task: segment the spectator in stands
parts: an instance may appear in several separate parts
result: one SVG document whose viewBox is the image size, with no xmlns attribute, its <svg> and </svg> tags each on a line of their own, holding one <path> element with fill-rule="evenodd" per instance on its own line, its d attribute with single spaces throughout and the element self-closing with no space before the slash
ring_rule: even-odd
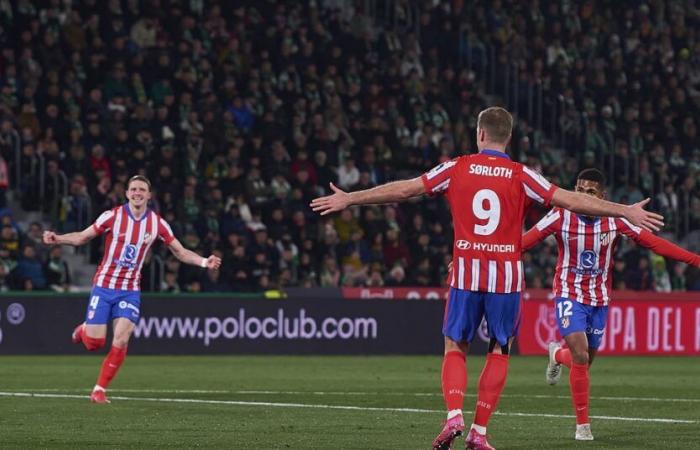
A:
<svg viewBox="0 0 700 450">
<path fill-rule="evenodd" d="M 50 289 L 59 292 L 70 292 L 71 278 L 69 264 L 62 258 L 62 247 L 56 246 L 50 248 L 49 256 L 46 264 L 44 267 L 44 272 L 46 275 L 46 281 Z"/>
<path fill-rule="evenodd" d="M 33 245 L 25 245 L 22 249 L 22 254 L 19 259 L 16 267 L 14 271 L 14 277 L 18 286 L 25 290 L 44 290 L 47 286 L 47 282 L 41 261 L 38 259 L 36 251 Z"/>
</svg>

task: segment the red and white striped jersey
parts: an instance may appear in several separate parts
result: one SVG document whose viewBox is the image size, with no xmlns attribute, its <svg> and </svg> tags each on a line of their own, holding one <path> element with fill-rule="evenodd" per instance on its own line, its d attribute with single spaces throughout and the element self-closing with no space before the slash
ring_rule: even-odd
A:
<svg viewBox="0 0 700 450">
<path fill-rule="evenodd" d="M 453 268 L 447 282 L 454 288 L 491 293 L 508 293 L 521 291 L 524 287 L 524 273 L 521 259 L 521 243 L 523 222 L 526 209 L 534 201 L 548 206 L 557 187 L 536 172 L 519 163 L 511 161 L 505 153 L 493 150 L 484 150 L 477 154 L 462 156 L 437 166 L 422 176 L 426 192 L 431 195 L 445 194 L 451 209 L 454 226 Z"/>
<path fill-rule="evenodd" d="M 623 236 L 627 236 L 643 247 L 649 248 L 659 255 L 679 260 L 697 266 L 700 262 L 700 256 L 687 251 L 621 218 L 587 218 L 560 208 L 554 208 L 523 236 L 523 250 L 530 249 L 553 233 L 557 241 L 559 254 L 553 285 L 554 296 L 573 299 L 581 303 L 596 306 L 604 306 L 609 304 L 612 284 L 611 272 L 614 262 L 613 256 L 619 239 Z"/>
<path fill-rule="evenodd" d="M 147 252 L 156 239 L 161 239 L 168 246 L 175 238 L 168 223 L 149 208 L 141 219 L 135 220 L 131 213 L 127 204 L 103 212 L 92 225 L 99 235 L 107 233 L 105 243 L 105 253 L 93 279 L 93 285 L 105 288 L 134 291 L 140 290 L 141 269 Z"/>
</svg>

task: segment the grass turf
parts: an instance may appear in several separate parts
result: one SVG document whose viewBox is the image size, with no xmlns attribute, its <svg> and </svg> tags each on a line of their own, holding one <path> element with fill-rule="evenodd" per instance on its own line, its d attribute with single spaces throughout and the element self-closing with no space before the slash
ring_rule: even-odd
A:
<svg viewBox="0 0 700 450">
<path fill-rule="evenodd" d="M 89 447 L 290 449 L 426 449 L 439 431 L 444 415 L 439 383 L 440 357 L 271 357 L 267 356 L 183 357 L 128 357 L 110 392 L 114 402 L 109 405 L 92 405 L 86 400 L 102 359 L 88 354 L 82 357 L 0 357 L 0 391 L 73 396 L 65 398 L 15 397 L 0 395 L 0 448 L 85 448 Z M 700 365 L 697 358 L 600 357 L 592 367 L 591 415 L 633 419 L 592 418 L 592 426 L 596 441 L 579 443 L 573 440 L 574 425 L 566 369 L 559 385 L 552 387 L 544 384 L 545 357 L 514 357 L 497 416 L 493 416 L 489 426 L 490 442 L 499 449 L 700 448 Z M 475 403 L 476 384 L 484 357 L 468 357 L 469 385 L 465 402 L 465 421 L 470 421 Z M 670 419 L 692 421 L 687 423 L 644 421 L 638 419 Z M 327 407 L 353 407 L 357 409 L 335 409 Z M 266 403 L 287 404 L 277 407 Z M 184 399 L 188 402 L 166 401 Z"/>
</svg>

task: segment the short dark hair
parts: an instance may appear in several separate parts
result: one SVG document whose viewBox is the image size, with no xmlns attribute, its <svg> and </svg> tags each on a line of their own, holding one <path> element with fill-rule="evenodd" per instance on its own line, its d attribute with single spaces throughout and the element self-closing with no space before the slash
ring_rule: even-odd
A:
<svg viewBox="0 0 700 450">
<path fill-rule="evenodd" d="M 146 177 L 142 175 L 137 175 L 133 176 L 128 180 L 126 188 L 128 192 L 130 185 L 133 181 L 141 181 L 147 184 L 149 192 L 150 192 L 152 187 L 151 184 L 150 180 Z"/>
<path fill-rule="evenodd" d="M 479 113 L 477 121 L 477 129 L 481 129 L 485 130 L 490 140 L 496 143 L 501 143 L 506 144 L 511 137 L 513 125 L 513 117 L 508 111 L 500 107 L 489 107 Z"/>
<path fill-rule="evenodd" d="M 606 178 L 604 174 L 599 170 L 595 168 L 589 168 L 581 171 L 576 179 L 581 180 L 587 180 L 599 183 L 602 187 L 606 185 Z"/>
</svg>

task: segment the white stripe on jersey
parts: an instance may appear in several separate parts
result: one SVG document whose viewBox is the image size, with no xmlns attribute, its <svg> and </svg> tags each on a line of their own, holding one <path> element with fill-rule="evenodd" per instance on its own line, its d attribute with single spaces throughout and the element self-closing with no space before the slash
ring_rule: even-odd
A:
<svg viewBox="0 0 700 450">
<path fill-rule="evenodd" d="M 497 280 L 497 261 L 489 261 L 488 272 L 488 292 L 496 292 Z"/>
<path fill-rule="evenodd" d="M 609 266 L 611 259 L 617 232 L 616 231 L 617 228 L 615 224 L 615 220 L 611 218 L 608 218 L 609 234 L 609 244 L 606 251 L 605 270 L 602 277 L 602 293 L 604 301 L 609 301 L 609 294 L 607 288 L 607 282 L 609 275 L 609 270 L 606 270 Z"/>
<path fill-rule="evenodd" d="M 448 189 L 450 183 L 450 179 L 448 179 L 444 181 L 435 186 L 432 190 L 433 193 L 436 193 L 444 191 Z"/>
<path fill-rule="evenodd" d="M 585 242 L 586 234 L 586 229 L 584 221 L 577 217 L 577 221 L 576 252 L 576 268 L 581 260 L 581 256 L 586 248 Z M 581 287 L 581 282 L 583 277 L 581 273 L 577 272 L 574 277 L 574 289 L 576 294 L 576 298 L 579 302 L 583 301 L 583 291 Z"/>
<path fill-rule="evenodd" d="M 143 244 L 144 238 L 147 232 L 147 226 L 148 216 L 152 213 L 148 210 L 147 213 L 141 220 L 141 225 L 139 229 L 139 234 L 137 239 L 136 250 L 134 257 L 135 261 L 133 262 L 138 262 L 140 253 L 141 253 L 141 248 Z M 131 266 L 124 275 L 124 279 L 121 285 L 121 290 L 127 290 L 132 275 L 136 266 Z M 140 264 L 139 266 L 139 273 L 140 271 Z M 134 222 L 132 219 L 130 222 Z M 116 276 L 115 281 L 116 283 Z"/>
<path fill-rule="evenodd" d="M 435 167 L 428 172 L 426 174 L 427 179 L 429 180 L 433 178 L 456 164 L 456 160 L 452 160 L 445 162 Z"/>
<path fill-rule="evenodd" d="M 169 235 L 173 235 L 174 234 L 169 224 L 161 217 L 160 216 L 159 222 L 168 232 Z M 157 236 L 158 236 L 157 229 L 156 227 L 156 231 L 154 237 Z"/>
<path fill-rule="evenodd" d="M 544 189 L 548 191 L 551 187 L 551 184 L 541 175 L 528 167 L 523 165 L 523 168 L 526 174 L 528 175 Z"/>
<path fill-rule="evenodd" d="M 122 207 L 116 211 L 116 215 L 114 225 L 111 231 L 113 235 L 111 244 L 108 253 L 107 258 L 103 262 L 103 266 L 97 281 L 96 285 L 101 286 L 103 285 L 105 277 L 109 271 L 113 261 L 118 239 L 117 239 L 121 225 L 122 219 L 124 215 Z"/>
<path fill-rule="evenodd" d="M 504 289 L 505 293 L 510 293 L 512 290 L 512 266 L 510 261 L 505 261 L 505 285 Z"/>
<path fill-rule="evenodd" d="M 113 217 L 115 213 L 114 210 L 108 210 L 104 212 L 96 219 L 95 223 L 98 227 L 102 227 L 102 225 Z"/>
<path fill-rule="evenodd" d="M 546 228 L 552 224 L 560 218 L 560 212 L 553 210 L 536 224 L 536 228 L 540 231 L 544 230 Z"/>
<path fill-rule="evenodd" d="M 471 270 L 472 278 L 471 283 L 470 290 L 475 291 L 479 291 L 479 273 L 480 275 L 479 259 L 472 259 L 472 265 Z"/>
<path fill-rule="evenodd" d="M 566 269 L 569 265 L 570 256 L 569 247 L 569 241 L 570 235 L 569 230 L 571 218 L 571 212 L 567 210 L 564 210 L 563 223 L 562 222 L 561 234 L 563 254 L 560 278 L 561 288 L 561 296 L 568 299 L 569 293 L 569 289 L 567 281 L 568 272 Z"/>
<path fill-rule="evenodd" d="M 127 248 L 130 244 L 134 226 L 135 222 L 133 219 L 126 214 L 126 211 L 122 214 L 126 216 L 127 223 L 127 227 L 124 239 L 124 244 L 122 247 L 120 254 L 118 258 L 120 261 L 124 259 L 124 257 L 127 252 Z M 123 268 L 121 264 L 118 264 L 112 274 L 108 286 L 111 289 L 116 289 L 117 280 Z"/>
<path fill-rule="evenodd" d="M 523 273 L 523 265 L 522 261 L 519 260 L 517 263 L 517 278 L 518 276 L 517 285 L 517 292 L 521 292 L 522 291 Z"/>
<path fill-rule="evenodd" d="M 530 188 L 526 185 L 523 185 L 524 190 L 527 196 L 532 199 L 542 204 L 544 203 L 544 199 Z"/>
<path fill-rule="evenodd" d="M 622 218 L 619 219 L 624 223 L 633 231 L 637 234 L 640 234 L 642 229 L 641 228 L 636 226 L 631 223 L 626 219 Z"/>
<path fill-rule="evenodd" d="M 591 301 L 591 305 L 596 306 L 598 302 L 597 296 L 595 291 L 596 283 L 599 277 L 598 270 L 600 268 L 601 258 L 600 252 L 601 246 L 600 240 L 601 234 L 601 223 L 603 219 L 597 219 L 593 227 L 593 250 L 596 256 L 596 260 L 592 269 L 593 271 L 589 279 L 588 288 Z"/>
<path fill-rule="evenodd" d="M 458 288 L 463 290 L 464 288 L 464 283 L 465 269 L 464 258 L 459 256 L 458 261 L 458 271 L 459 269 L 458 278 Z"/>
</svg>

